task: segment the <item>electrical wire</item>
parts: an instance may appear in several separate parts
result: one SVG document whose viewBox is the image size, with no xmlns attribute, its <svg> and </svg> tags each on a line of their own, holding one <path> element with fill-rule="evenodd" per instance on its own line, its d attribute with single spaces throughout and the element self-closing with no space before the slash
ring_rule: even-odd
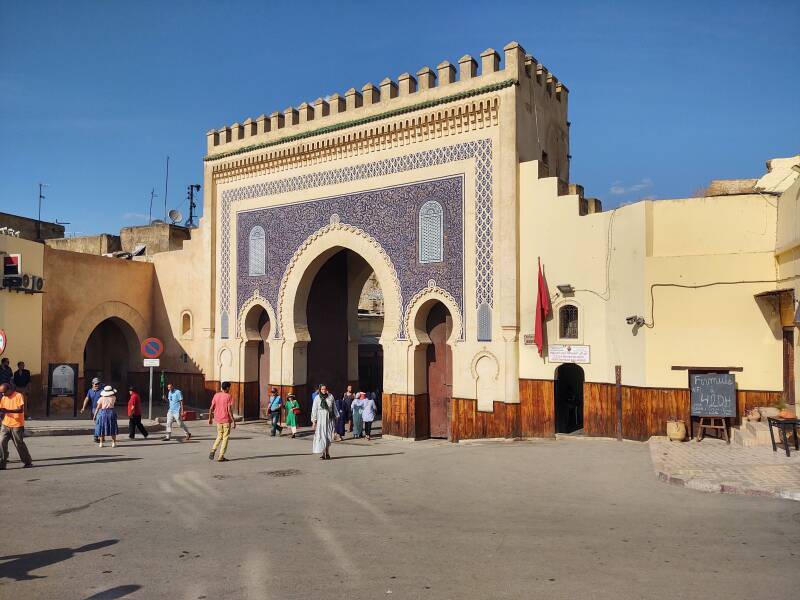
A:
<svg viewBox="0 0 800 600">
<path fill-rule="evenodd" d="M 611 298 L 610 279 L 611 261 L 611 256 L 613 245 L 613 227 L 617 211 L 621 207 L 616 207 L 611 212 L 607 232 L 607 245 L 605 261 L 605 277 L 606 281 L 605 285 L 605 289 L 602 293 L 589 289 L 576 289 L 575 291 L 585 292 L 590 293 L 595 295 L 604 301 L 609 301 Z"/>
<path fill-rule="evenodd" d="M 661 283 L 651 284 L 650 289 L 651 306 L 650 315 L 650 322 L 645 322 L 644 326 L 650 329 L 654 328 L 655 324 L 655 307 L 654 294 L 655 288 L 670 287 L 682 289 L 700 289 L 717 286 L 739 285 L 758 284 L 778 284 L 798 279 L 800 279 L 800 274 L 794 276 L 769 280 L 751 280 L 729 281 L 721 281 L 695 285 L 668 283 Z"/>
</svg>

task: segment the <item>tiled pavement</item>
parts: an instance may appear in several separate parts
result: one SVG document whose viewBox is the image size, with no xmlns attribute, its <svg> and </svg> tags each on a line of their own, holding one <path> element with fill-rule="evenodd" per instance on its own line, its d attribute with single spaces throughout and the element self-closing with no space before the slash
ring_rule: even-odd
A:
<svg viewBox="0 0 800 600">
<path fill-rule="evenodd" d="M 663 481 L 701 491 L 771 496 L 800 501 L 800 453 L 793 450 L 791 457 L 786 457 L 781 447 L 778 452 L 773 452 L 771 446 L 748 448 L 727 444 L 723 441 L 707 438 L 700 442 L 671 442 L 665 437 L 652 437 L 649 442 L 651 457 L 657 477 Z"/>
</svg>

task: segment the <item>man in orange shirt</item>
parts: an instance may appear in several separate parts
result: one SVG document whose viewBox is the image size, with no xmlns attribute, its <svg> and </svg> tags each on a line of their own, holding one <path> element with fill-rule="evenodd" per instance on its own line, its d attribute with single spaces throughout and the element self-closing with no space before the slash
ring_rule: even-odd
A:
<svg viewBox="0 0 800 600">
<path fill-rule="evenodd" d="M 0 417 L 2 417 L 2 424 L 0 428 L 0 470 L 5 469 L 9 454 L 8 449 L 9 438 L 13 441 L 24 467 L 29 468 L 33 466 L 31 457 L 24 439 L 24 424 L 25 420 L 23 395 L 15 390 L 12 384 L 3 382 L 0 386 Z"/>
</svg>

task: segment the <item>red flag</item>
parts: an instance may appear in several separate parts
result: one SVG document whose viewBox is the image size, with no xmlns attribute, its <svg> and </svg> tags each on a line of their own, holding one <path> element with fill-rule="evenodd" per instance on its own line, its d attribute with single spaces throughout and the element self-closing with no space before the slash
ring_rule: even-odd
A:
<svg viewBox="0 0 800 600">
<path fill-rule="evenodd" d="M 546 281 L 542 272 L 541 262 L 539 258 L 538 271 L 538 283 L 535 322 L 534 341 L 538 349 L 540 356 L 542 356 L 544 343 L 544 329 L 545 321 L 551 311 L 550 301 Z"/>
</svg>

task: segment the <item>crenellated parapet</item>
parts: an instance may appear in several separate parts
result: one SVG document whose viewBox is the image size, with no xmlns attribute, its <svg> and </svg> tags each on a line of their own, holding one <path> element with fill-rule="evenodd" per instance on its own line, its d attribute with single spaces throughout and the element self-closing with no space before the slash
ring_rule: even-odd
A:
<svg viewBox="0 0 800 600">
<path fill-rule="evenodd" d="M 524 81 L 541 88 L 541 97 L 555 105 L 563 103 L 565 112 L 567 88 L 532 57 L 515 41 L 504 46 L 503 55 L 490 48 L 480 54 L 480 62 L 468 54 L 461 57 L 456 66 L 447 61 L 440 62 L 434 70 L 426 66 L 414 73 L 403 73 L 395 80 L 389 77 L 383 79 L 378 86 L 368 82 L 359 89 L 351 88 L 342 95 L 335 93 L 308 103 L 252 118 L 207 132 L 208 155 L 205 160 L 210 161 L 319 134 L 356 126 L 384 117 L 388 117 L 504 88 L 508 85 L 518 85 Z"/>
</svg>

